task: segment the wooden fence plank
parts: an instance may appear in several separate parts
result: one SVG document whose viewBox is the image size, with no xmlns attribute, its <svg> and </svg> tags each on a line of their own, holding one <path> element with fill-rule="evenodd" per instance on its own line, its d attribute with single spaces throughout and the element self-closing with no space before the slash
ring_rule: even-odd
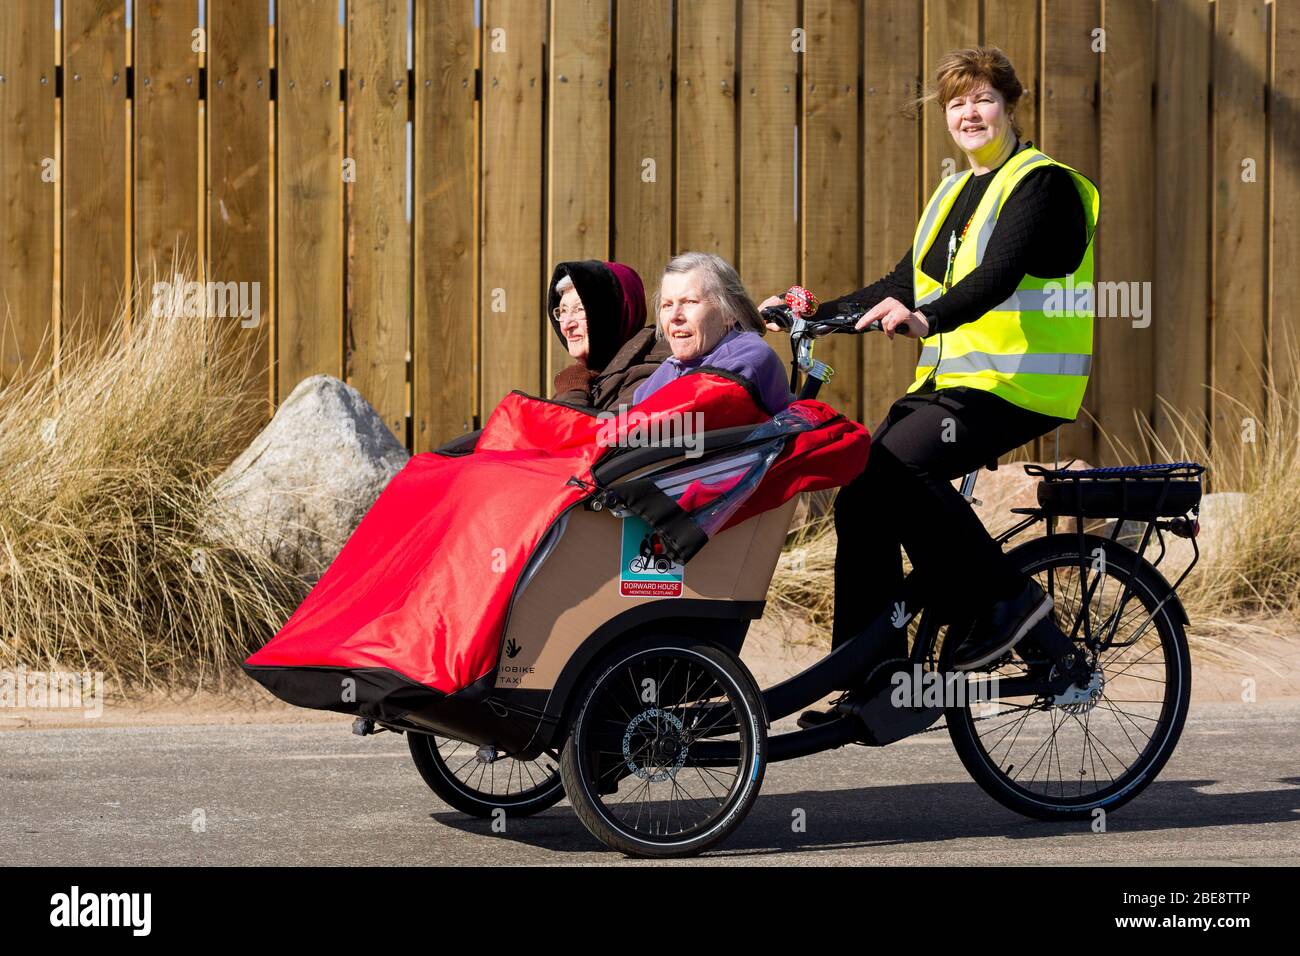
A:
<svg viewBox="0 0 1300 956">
<path fill-rule="evenodd" d="M 478 173 L 475 71 L 478 61 L 478 35 L 473 19 L 473 4 L 464 0 L 438 0 L 416 6 L 415 37 L 414 219 L 415 237 L 413 387 L 414 450 L 421 453 L 473 428 L 476 410 L 477 298 L 478 245 L 477 241 Z"/>
<path fill-rule="evenodd" d="M 863 250 L 863 282 L 872 282 L 888 273 L 910 247 L 922 200 L 919 181 L 921 135 L 919 110 L 913 103 L 920 91 L 923 48 L 921 10 L 913 0 L 867 0 L 864 17 L 864 47 Z M 902 339 L 872 334 L 863 335 L 862 422 L 873 430 L 912 381 L 919 347 Z"/>
<path fill-rule="evenodd" d="M 192 33 L 199 25 L 196 0 L 142 0 L 136 3 L 133 25 L 134 63 L 132 198 L 134 203 L 134 262 L 144 280 L 155 273 L 161 278 L 169 278 L 174 255 L 196 274 L 199 249 L 199 53 L 195 50 Z"/>
<path fill-rule="evenodd" d="M 999 47 L 1008 56 L 1025 90 L 1015 110 L 1015 119 L 1021 131 L 1021 141 L 1037 143 L 1039 126 L 1038 118 L 1041 84 L 1041 31 L 1041 0 L 983 0 L 983 44 Z M 1022 460 L 1040 460 L 1040 440 L 1034 439 L 1000 457 L 1003 463 Z"/>
<path fill-rule="evenodd" d="M 1160 0 L 1156 7 L 1157 35 L 1161 53 L 1157 66 L 1156 143 L 1155 220 L 1155 272 L 1153 322 L 1155 329 L 1155 432 L 1166 446 L 1175 441 L 1180 421 L 1189 417 L 1197 430 L 1207 425 L 1209 251 L 1207 246 L 1209 182 L 1208 149 L 1187 147 L 1207 142 L 1211 28 L 1209 6 L 1202 0 Z M 1179 56 L 1164 55 L 1163 51 L 1178 49 Z"/>
<path fill-rule="evenodd" d="M 1213 242 L 1214 274 L 1211 351 L 1213 356 L 1212 439 L 1218 446 L 1236 446 L 1264 425 L 1267 286 L 1266 261 L 1266 137 L 1264 105 L 1267 64 L 1266 12 L 1264 0 L 1218 0 L 1215 13 L 1214 66 Z"/>
<path fill-rule="evenodd" d="M 56 185 L 55 152 L 55 41 L 53 0 L 37 0 L 5 10 L 6 23 L 0 37 L 0 140 L 0 387 L 23 368 L 42 368 L 51 361 L 53 344 Z"/>
<path fill-rule="evenodd" d="M 799 25 L 797 0 L 747 0 L 742 8 L 739 113 L 739 151 L 738 268 L 743 282 L 755 302 L 782 292 L 798 279 L 799 217 L 796 202 L 796 130 L 799 122 L 798 105 L 801 60 L 807 49 L 806 36 L 800 53 L 793 50 L 793 32 Z"/>
<path fill-rule="evenodd" d="M 127 152 L 125 0 L 67 0 L 63 6 L 62 28 L 64 49 L 62 180 L 63 203 L 61 352 L 101 337 L 125 301 L 128 275 Z"/>
<path fill-rule="evenodd" d="M 1037 113 L 1041 80 L 1041 35 L 1040 0 L 983 0 L 983 44 L 1000 48 L 1011 62 L 1025 90 L 1015 111 L 1016 121 L 1021 130 L 1021 141 L 1037 143 L 1038 129 Z"/>
<path fill-rule="evenodd" d="M 1094 31 L 1101 26 L 1100 0 L 1047 0 L 1044 8 L 1043 103 L 1040 131 L 1042 148 L 1052 157 L 1074 168 L 1097 183 L 1099 179 L 1099 149 L 1096 92 L 1100 74 L 1100 54 L 1094 50 Z M 1095 425 L 1091 417 L 1095 412 L 1097 369 L 1101 360 L 1094 347 L 1094 370 L 1077 420 L 1040 439 L 1040 452 L 1044 458 L 1059 456 L 1062 462 L 1077 457 L 1090 462 L 1094 459 Z M 1094 255 L 1104 243 L 1102 238 L 1097 239 Z"/>
<path fill-rule="evenodd" d="M 268 16 L 267 6 L 259 0 L 229 0 L 208 7 L 207 153 L 208 157 L 208 278 L 214 281 L 258 283 L 260 315 L 256 325 L 243 326 L 252 319 L 242 319 L 237 346 L 248 360 L 249 398 L 267 403 L 268 413 L 274 398 L 269 359 L 273 305 L 271 278 L 272 241 L 271 224 L 271 166 Z"/>
<path fill-rule="evenodd" d="M 943 55 L 953 50 L 975 46 L 979 40 L 979 0 L 926 0 L 923 77 L 927 90 L 933 85 L 937 63 Z M 948 133 L 942 104 L 926 103 L 922 119 L 923 129 L 922 202 L 928 199 L 944 176 L 967 169 L 967 161 Z"/>
<path fill-rule="evenodd" d="M 861 212 L 858 79 L 862 56 L 859 0 L 805 0 L 804 13 L 809 52 L 804 65 L 804 112 L 801 141 L 803 156 L 802 220 L 804 284 L 826 299 L 860 288 L 862 263 L 859 230 Z M 861 336 L 824 337 L 817 345 L 818 357 L 832 366 L 836 373 L 820 396 L 852 418 L 859 418 Z"/>
<path fill-rule="evenodd" d="M 1102 56 L 1100 143 L 1102 219 L 1105 241 L 1099 244 L 1095 275 L 1099 283 L 1119 283 L 1126 292 L 1107 297 L 1100 285 L 1096 295 L 1095 350 L 1099 364 L 1094 376 L 1097 415 L 1102 429 L 1095 443 L 1098 464 L 1124 464 L 1148 459 L 1144 438 L 1134 418 L 1135 410 L 1150 422 L 1154 395 L 1154 344 L 1156 328 L 1152 320 L 1150 291 L 1154 273 L 1152 182 L 1155 178 L 1152 91 L 1155 75 L 1154 12 L 1150 3 L 1109 3 L 1104 10 L 1107 47 Z"/>
<path fill-rule="evenodd" d="M 348 263 L 345 366 L 348 381 L 375 407 L 399 441 L 406 442 L 408 328 L 410 313 L 410 233 L 405 213 L 407 86 L 406 4 L 400 0 L 355 0 L 348 6 L 346 138 L 345 155 L 355 162 L 355 178 L 345 181 Z"/>
<path fill-rule="evenodd" d="M 543 324 L 544 280 L 542 276 L 543 49 L 546 33 L 545 5 L 526 0 L 486 0 L 483 18 L 483 156 L 481 190 L 484 200 L 481 252 L 481 414 L 485 420 L 500 399 L 514 388 L 540 395 L 543 364 L 541 344 L 551 333 Z"/>
<path fill-rule="evenodd" d="M 276 157 L 277 395 L 286 397 L 300 381 L 314 374 L 343 375 L 343 158 L 337 11 L 335 0 L 281 0 L 277 6 L 276 53 L 277 68 Z"/>
<path fill-rule="evenodd" d="M 675 253 L 690 250 L 716 253 L 734 264 L 736 252 L 735 216 L 736 212 L 735 91 L 736 0 L 677 0 L 677 156 Z"/>
<path fill-rule="evenodd" d="M 548 283 L 551 269 L 559 261 L 609 258 L 610 91 L 608 86 L 611 54 L 610 3 L 606 0 L 554 0 L 551 6 L 547 179 L 547 252 L 543 265 L 542 284 Z M 547 388 L 557 371 L 573 363 L 567 350 L 551 332 L 549 320 L 545 322 L 544 338 L 548 362 L 543 385 Z"/>
<path fill-rule="evenodd" d="M 948 52 L 977 45 L 980 40 L 980 0 L 926 0 L 923 45 L 924 54 L 923 77 L 926 92 L 933 89 L 938 61 Z M 922 131 L 921 206 L 926 202 L 944 176 L 967 169 L 969 164 L 961 150 L 954 142 L 947 128 L 944 104 L 931 102 L 925 104 L 921 121 Z"/>
<path fill-rule="evenodd" d="M 1271 260 L 1269 273 L 1271 289 L 1270 363 L 1272 380 L 1282 396 L 1289 401 L 1300 401 L 1300 309 L 1295 308 L 1300 299 L 1300 234 L 1295 225 L 1300 219 L 1300 3 L 1272 4 L 1274 36 L 1273 71 L 1269 108 L 1271 133 Z"/>
<path fill-rule="evenodd" d="M 643 278 L 648 299 L 657 291 L 660 275 L 673 250 L 673 124 L 672 79 L 673 55 L 673 16 L 671 0 L 616 0 L 614 77 L 613 198 L 613 254 L 616 260 L 634 267 Z"/>
</svg>

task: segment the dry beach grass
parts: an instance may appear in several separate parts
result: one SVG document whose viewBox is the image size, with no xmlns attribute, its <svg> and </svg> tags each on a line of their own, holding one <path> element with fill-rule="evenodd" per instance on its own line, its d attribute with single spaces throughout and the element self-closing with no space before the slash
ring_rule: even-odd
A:
<svg viewBox="0 0 1300 956">
<path fill-rule="evenodd" d="M 208 484 L 260 426 L 261 410 L 246 395 L 247 361 L 234 338 L 242 330 L 237 320 L 187 318 L 168 309 L 156 317 L 145 299 L 101 340 L 64 350 L 59 367 L 27 369 L 0 388 L 0 666 L 103 672 L 117 687 L 214 686 L 230 680 L 246 651 L 268 639 L 296 606 L 298 582 L 261 554 L 207 540 Z"/>
</svg>

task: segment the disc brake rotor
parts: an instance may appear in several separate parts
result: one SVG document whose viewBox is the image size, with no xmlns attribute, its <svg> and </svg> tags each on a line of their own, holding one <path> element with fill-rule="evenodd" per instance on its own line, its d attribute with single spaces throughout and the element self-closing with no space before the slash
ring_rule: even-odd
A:
<svg viewBox="0 0 1300 956">
<path fill-rule="evenodd" d="M 630 721 L 622 739 L 622 754 L 629 771 L 640 779 L 661 783 L 673 776 L 684 764 L 689 746 L 684 738 L 682 721 L 674 715 L 659 708 L 649 708 L 636 716 Z"/>
<path fill-rule="evenodd" d="M 1053 704 L 1067 713 L 1078 716 L 1084 715 L 1094 709 L 1104 695 L 1105 677 L 1101 668 L 1096 668 L 1085 686 L 1074 684 L 1053 699 Z"/>
</svg>

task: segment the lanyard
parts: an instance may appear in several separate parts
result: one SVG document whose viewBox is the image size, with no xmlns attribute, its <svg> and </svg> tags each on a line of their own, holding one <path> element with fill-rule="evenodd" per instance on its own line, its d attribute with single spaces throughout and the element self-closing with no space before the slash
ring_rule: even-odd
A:
<svg viewBox="0 0 1300 956">
<path fill-rule="evenodd" d="M 975 210 L 971 211 L 959 235 L 954 230 L 950 233 L 947 254 L 947 260 L 944 273 L 943 288 L 945 292 L 951 287 L 955 258 L 961 244 L 965 239 L 978 207 L 978 201 Z M 993 172 L 998 173 L 1020 150 L 1033 146 L 1031 142 L 1020 144 L 1018 140 L 1009 157 Z M 963 209 L 963 214 L 969 203 L 969 195 Z"/>
<path fill-rule="evenodd" d="M 973 218 L 973 212 L 964 225 L 959 237 L 955 229 L 950 232 L 944 276 L 943 287 L 945 292 L 951 287 L 956 253 L 965 239 Z"/>
</svg>

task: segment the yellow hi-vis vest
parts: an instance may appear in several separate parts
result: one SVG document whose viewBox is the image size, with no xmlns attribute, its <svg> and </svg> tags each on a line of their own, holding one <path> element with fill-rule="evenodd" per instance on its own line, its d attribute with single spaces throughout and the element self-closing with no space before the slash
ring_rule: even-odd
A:
<svg viewBox="0 0 1300 956">
<path fill-rule="evenodd" d="M 1004 202 L 1027 173 L 1046 164 L 1059 165 L 1071 174 L 1086 213 L 1087 247 L 1080 265 L 1070 276 L 1051 279 L 1026 275 L 1008 299 L 977 319 L 946 332 L 922 338 L 923 346 L 909 394 L 933 376 L 935 388 L 962 386 L 987 390 L 1021 407 L 1047 415 L 1075 419 L 1082 403 L 1092 359 L 1093 323 L 1093 240 L 1099 209 L 1099 191 L 1088 178 L 1025 143 L 998 171 L 977 207 L 953 261 L 950 287 L 974 270 L 981 261 Z M 934 241 L 949 243 L 949 236 L 937 234 L 972 172 L 946 176 L 932 195 L 919 222 L 913 245 L 914 304 L 917 309 L 945 293 L 945 287 L 922 270 L 921 264 Z"/>
</svg>

